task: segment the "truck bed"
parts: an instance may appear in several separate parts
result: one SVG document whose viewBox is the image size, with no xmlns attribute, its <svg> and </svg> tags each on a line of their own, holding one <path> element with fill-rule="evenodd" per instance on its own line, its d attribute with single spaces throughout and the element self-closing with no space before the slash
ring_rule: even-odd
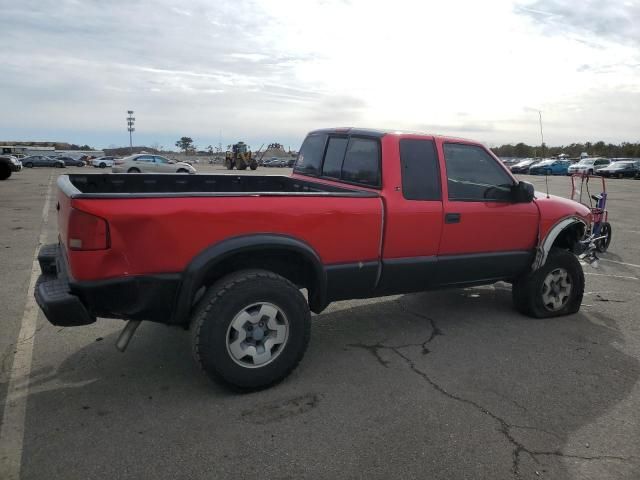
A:
<svg viewBox="0 0 640 480">
<path fill-rule="evenodd" d="M 228 174 L 208 175 L 154 174 L 74 174 L 59 177 L 58 185 L 69 198 L 137 198 L 203 196 L 322 196 L 345 197 L 378 197 L 375 192 L 323 184 L 279 175 L 234 175 Z"/>
</svg>

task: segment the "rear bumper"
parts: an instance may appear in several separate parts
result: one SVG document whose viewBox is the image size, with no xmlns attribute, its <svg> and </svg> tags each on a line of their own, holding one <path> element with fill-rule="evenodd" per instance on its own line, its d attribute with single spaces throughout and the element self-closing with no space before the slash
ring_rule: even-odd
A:
<svg viewBox="0 0 640 480">
<path fill-rule="evenodd" d="M 50 323 L 59 326 L 74 326 L 85 325 L 95 322 L 95 317 L 91 315 L 78 297 L 70 292 L 69 282 L 66 270 L 62 264 L 59 246 L 54 244 L 42 246 L 38 255 L 38 259 L 42 273 L 37 280 L 34 294 L 37 303 Z"/>
<path fill-rule="evenodd" d="M 95 322 L 96 317 L 113 318 L 132 320 L 148 320 L 161 323 L 170 323 L 174 302 L 182 277 L 178 274 L 159 274 L 144 276 L 130 276 L 97 281 L 77 282 L 69 276 L 66 257 L 57 244 L 43 246 L 40 251 L 38 257 L 42 273 L 38 280 L 35 291 L 36 300 L 49 322 L 59 326 L 76 326 L 85 325 Z"/>
</svg>

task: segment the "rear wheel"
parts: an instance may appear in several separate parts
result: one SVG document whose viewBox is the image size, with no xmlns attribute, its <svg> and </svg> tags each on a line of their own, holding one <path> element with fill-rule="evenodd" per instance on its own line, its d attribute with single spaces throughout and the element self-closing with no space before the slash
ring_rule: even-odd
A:
<svg viewBox="0 0 640 480">
<path fill-rule="evenodd" d="M 255 390 L 265 388 L 284 379 L 300 363 L 308 344 L 310 333 L 310 313 L 306 300 L 296 286 L 283 277 L 265 270 L 243 270 L 230 275 L 220 280 L 206 292 L 192 318 L 191 326 L 193 351 L 197 362 L 210 377 L 242 390 Z"/>
<path fill-rule="evenodd" d="M 584 291 L 584 274 L 581 266 L 574 254 L 566 250 L 554 247 L 550 250 L 546 263 L 536 271 L 527 274 L 515 281 L 512 287 L 512 296 L 514 305 L 519 312 L 535 318 L 544 318 L 568 315 L 579 311 Z"/>
<path fill-rule="evenodd" d="M 596 247 L 598 251 L 602 253 L 606 251 L 610 244 L 612 236 L 612 229 L 610 223 L 604 221 L 600 230 L 600 236 L 606 236 L 601 240 L 596 241 Z"/>
<path fill-rule="evenodd" d="M 29 168 L 33 168 L 34 166 L 35 165 L 31 162 L 28 162 L 24 164 L 24 167 Z"/>
<path fill-rule="evenodd" d="M 250 165 L 250 169 L 252 170 L 256 170 L 258 166 L 257 162 L 252 162 Z"/>
<path fill-rule="evenodd" d="M 106 164 L 103 162 L 102 161 L 99 165 L 99 168 L 106 168 Z"/>
<path fill-rule="evenodd" d="M 140 173 L 140 170 L 137 168 L 131 168 L 126 172 L 129 173 Z"/>
<path fill-rule="evenodd" d="M 181 168 L 177 170 L 177 173 L 189 173 L 188 170 L 184 169 L 185 168 Z"/>
<path fill-rule="evenodd" d="M 0 164 L 0 180 L 5 180 L 9 178 L 11 176 L 12 172 L 10 168 L 7 164 Z"/>
</svg>

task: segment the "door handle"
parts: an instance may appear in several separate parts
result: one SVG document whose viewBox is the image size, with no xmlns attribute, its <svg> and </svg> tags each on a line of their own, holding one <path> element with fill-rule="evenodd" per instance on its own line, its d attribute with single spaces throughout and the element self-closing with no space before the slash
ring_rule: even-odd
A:
<svg viewBox="0 0 640 480">
<path fill-rule="evenodd" d="M 445 224 L 448 224 L 459 223 L 461 219 L 461 214 L 459 213 L 447 213 L 445 216 Z"/>
</svg>

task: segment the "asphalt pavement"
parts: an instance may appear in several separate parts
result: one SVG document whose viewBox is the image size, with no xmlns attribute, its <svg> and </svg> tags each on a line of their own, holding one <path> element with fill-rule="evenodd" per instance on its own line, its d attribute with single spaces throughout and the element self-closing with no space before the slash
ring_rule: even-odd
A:
<svg viewBox="0 0 640 480">
<path fill-rule="evenodd" d="M 32 312 L 29 303 L 33 261 L 39 241 L 56 242 L 55 179 L 59 174 L 89 170 L 26 169 L 0 184 L 0 326 L 0 406 L 3 410 L 0 444 L 0 478 L 7 479 L 18 472 L 23 479 L 224 479 L 228 478 L 313 479 L 357 478 L 502 479 L 640 479 L 640 206 L 640 180 L 612 180 L 608 181 L 613 241 L 597 269 L 585 265 L 586 293 L 580 313 L 559 319 L 533 320 L 514 311 L 508 284 L 335 303 L 314 319 L 309 350 L 298 368 L 283 383 L 262 392 L 238 395 L 207 379 L 192 361 L 188 331 L 144 322 L 124 354 L 113 345 L 124 322 L 102 319 L 90 326 L 70 328 L 52 327 L 38 312 L 33 313 L 34 335 L 24 336 Z M 567 197 L 571 188 L 568 177 L 549 178 L 550 192 Z M 259 169 L 248 174 L 287 174 L 291 169 Z M 521 176 L 543 190 L 545 178 Z M 201 171 L 223 172 L 220 167 L 199 167 Z M 48 213 L 42 211 L 49 196 Z"/>
</svg>

